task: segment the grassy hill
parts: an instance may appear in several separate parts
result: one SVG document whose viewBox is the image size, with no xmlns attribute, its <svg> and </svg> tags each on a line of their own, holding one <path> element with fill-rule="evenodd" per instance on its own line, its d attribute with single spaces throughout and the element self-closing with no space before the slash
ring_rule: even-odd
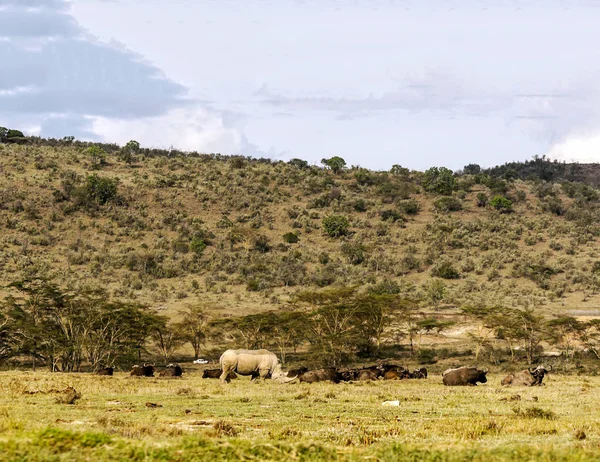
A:
<svg viewBox="0 0 600 462">
<path fill-rule="evenodd" d="M 0 286 L 31 276 L 48 277 L 71 289 L 105 289 L 110 297 L 143 303 L 174 317 L 180 308 L 199 303 L 209 306 L 214 318 L 262 312 L 284 306 L 295 292 L 337 286 L 356 286 L 381 293 L 400 293 L 418 299 L 423 310 L 454 317 L 464 305 L 530 306 L 547 315 L 575 315 L 588 318 L 599 315 L 600 257 L 598 252 L 600 192 L 579 179 L 597 185 L 597 165 L 567 165 L 540 159 L 481 171 L 474 165 L 452 176 L 440 168 L 418 173 L 396 166 L 386 173 L 357 168 L 315 167 L 297 159 L 289 162 L 141 149 L 134 144 L 126 147 L 30 138 L 16 143 L 0 144 Z"/>
</svg>

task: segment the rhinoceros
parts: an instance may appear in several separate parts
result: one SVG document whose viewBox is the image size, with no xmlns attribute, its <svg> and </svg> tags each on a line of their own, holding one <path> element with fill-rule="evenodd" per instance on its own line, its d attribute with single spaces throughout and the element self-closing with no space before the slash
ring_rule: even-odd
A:
<svg viewBox="0 0 600 462">
<path fill-rule="evenodd" d="M 254 381 L 258 378 L 265 379 L 270 377 L 275 380 L 288 382 L 295 379 L 295 377 L 285 380 L 286 374 L 282 372 L 281 365 L 277 356 L 273 353 L 265 349 L 257 350 L 248 350 L 244 349 L 232 350 L 231 349 L 224 352 L 220 358 L 221 374 L 220 378 L 222 382 L 229 382 L 228 378 L 229 372 L 234 372 L 240 375 L 250 375 Z"/>
</svg>

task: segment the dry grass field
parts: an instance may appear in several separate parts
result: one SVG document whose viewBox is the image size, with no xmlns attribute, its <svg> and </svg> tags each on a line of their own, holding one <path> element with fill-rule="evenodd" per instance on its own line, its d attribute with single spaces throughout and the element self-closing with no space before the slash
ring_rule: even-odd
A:
<svg viewBox="0 0 600 462">
<path fill-rule="evenodd" d="M 201 379 L 201 373 L 192 370 L 179 379 L 131 378 L 122 372 L 110 377 L 99 377 L 88 374 L 62 374 L 15 372 L 0 373 L 0 460 L 170 460 L 380 460 L 483 461 L 500 460 L 571 461 L 598 460 L 600 453 L 599 377 L 549 375 L 546 386 L 529 388 L 504 388 L 500 386 L 501 374 L 490 374 L 488 383 L 474 387 L 444 387 L 438 371 L 425 380 L 386 381 L 339 384 L 279 384 L 272 382 L 252 383 L 245 377 L 225 386 L 214 380 Z M 62 403 L 63 390 L 71 385 L 82 395 L 74 404 Z M 400 400 L 399 407 L 381 406 L 386 400 Z"/>
</svg>

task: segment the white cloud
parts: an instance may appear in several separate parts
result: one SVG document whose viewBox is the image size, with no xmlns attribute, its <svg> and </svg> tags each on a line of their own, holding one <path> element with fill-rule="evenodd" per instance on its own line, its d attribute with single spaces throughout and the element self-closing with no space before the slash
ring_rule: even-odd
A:
<svg viewBox="0 0 600 462">
<path fill-rule="evenodd" d="M 243 139 L 241 135 L 237 130 L 225 127 L 221 117 L 201 108 L 176 108 L 161 116 L 151 117 L 129 120 L 100 117 L 92 117 L 92 132 L 104 141 L 124 144 L 130 140 L 135 139 L 145 147 L 166 148 L 173 146 L 181 150 L 213 153 L 236 154 L 241 151 Z"/>
<path fill-rule="evenodd" d="M 577 135 L 570 136 L 553 146 L 547 154 L 548 158 L 569 162 L 574 162 L 591 163 L 600 162 L 600 133 L 593 134 Z"/>
<path fill-rule="evenodd" d="M 29 93 L 33 93 L 37 91 L 37 87 L 32 85 L 28 86 L 19 86 L 9 89 L 0 89 L 0 97 L 7 96 L 15 96 L 21 94 Z"/>
</svg>

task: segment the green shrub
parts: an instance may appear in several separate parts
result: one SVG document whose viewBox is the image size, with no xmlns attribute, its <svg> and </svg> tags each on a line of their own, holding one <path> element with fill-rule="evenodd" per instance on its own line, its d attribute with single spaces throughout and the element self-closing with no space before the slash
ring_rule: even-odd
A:
<svg viewBox="0 0 600 462">
<path fill-rule="evenodd" d="M 508 183 L 504 180 L 500 178 L 494 177 L 486 177 L 484 184 L 489 188 L 492 194 L 497 195 L 502 195 L 507 193 L 509 188 Z"/>
<path fill-rule="evenodd" d="M 271 246 L 270 246 L 268 237 L 265 235 L 259 235 L 254 241 L 254 245 L 253 243 L 254 250 L 256 250 L 261 253 L 266 253 L 270 251 L 271 250 Z"/>
<path fill-rule="evenodd" d="M 289 232 L 285 234 L 284 233 L 283 238 L 284 242 L 291 244 L 293 244 L 299 242 L 299 238 L 297 234 L 292 232 Z"/>
<path fill-rule="evenodd" d="M 354 177 L 357 183 L 364 186 L 367 185 L 373 185 L 375 181 L 375 179 L 373 175 L 369 170 L 364 168 L 360 168 L 354 172 Z"/>
<path fill-rule="evenodd" d="M 94 167 L 98 167 L 106 165 L 106 153 L 101 147 L 97 146 L 92 146 L 85 151 L 90 157 L 92 159 L 92 163 Z"/>
<path fill-rule="evenodd" d="M 207 246 L 207 244 L 203 238 L 199 236 L 194 236 L 191 241 L 189 246 L 191 251 L 198 255 L 201 255 L 204 251 Z"/>
<path fill-rule="evenodd" d="M 564 215 L 567 211 L 563 204 L 562 200 L 558 197 L 547 197 L 542 203 L 542 210 L 551 213 L 555 215 L 560 216 Z"/>
<path fill-rule="evenodd" d="M 477 164 L 467 164 L 463 169 L 464 174 L 468 174 L 473 175 L 479 174 L 481 171 L 481 167 Z"/>
<path fill-rule="evenodd" d="M 436 211 L 441 212 L 449 212 L 458 211 L 462 210 L 462 203 L 459 198 L 453 197 L 443 197 L 434 201 L 433 205 Z"/>
<path fill-rule="evenodd" d="M 438 277 L 444 279 L 460 279 L 460 274 L 453 266 L 450 262 L 440 262 L 433 267 L 430 274 L 434 277 Z"/>
<path fill-rule="evenodd" d="M 341 249 L 341 253 L 347 258 L 348 262 L 354 265 L 358 265 L 364 262 L 366 258 L 366 249 L 362 244 L 350 242 L 342 244 Z"/>
<path fill-rule="evenodd" d="M 417 201 L 413 199 L 408 199 L 410 200 L 404 200 L 399 203 L 399 207 L 401 211 L 408 215 L 416 215 L 418 214 L 420 210 L 420 206 L 418 202 Z"/>
<path fill-rule="evenodd" d="M 331 215 L 324 218 L 322 222 L 326 233 L 333 238 L 338 238 L 342 236 L 347 235 L 349 231 L 349 224 L 348 220 L 345 216 L 337 215 Z"/>
<path fill-rule="evenodd" d="M 513 211 L 512 206 L 512 201 L 503 196 L 497 195 L 490 200 L 490 206 L 502 213 L 509 213 Z"/>
<path fill-rule="evenodd" d="M 4 127 L 0 127 L 0 142 L 10 142 L 11 140 L 15 141 L 16 139 L 25 138 L 25 136 L 22 132 L 18 130 L 10 129 Z"/>
<path fill-rule="evenodd" d="M 384 221 L 395 222 L 399 220 L 402 220 L 402 215 L 396 210 L 385 210 L 380 213 L 380 215 L 382 220 Z"/>
<path fill-rule="evenodd" d="M 88 199 L 99 205 L 104 205 L 109 202 L 114 200 L 117 196 L 117 190 L 118 180 L 99 176 L 96 174 L 87 176 L 84 191 Z"/>
<path fill-rule="evenodd" d="M 402 166 L 398 164 L 394 164 L 390 169 L 390 173 L 396 176 L 402 176 L 407 177 L 411 171 L 407 168 L 403 167 Z"/>
<path fill-rule="evenodd" d="M 398 283 L 390 279 L 387 278 L 375 285 L 369 288 L 369 292 L 379 295 L 389 294 L 393 295 L 398 294 L 402 291 Z"/>
<path fill-rule="evenodd" d="M 309 166 L 307 161 L 298 158 L 294 158 L 289 161 L 288 160 L 288 164 L 296 168 L 301 169 L 305 169 Z"/>
<path fill-rule="evenodd" d="M 456 189 L 456 182 L 452 170 L 442 167 L 433 167 L 425 171 L 422 182 L 423 186 L 426 191 L 433 192 L 443 195 L 448 195 L 452 194 L 452 191 Z"/>
<path fill-rule="evenodd" d="M 340 172 L 346 167 L 346 163 L 344 159 L 338 156 L 335 156 L 328 159 L 325 158 L 321 160 L 321 163 L 330 169 L 335 173 L 339 173 Z"/>
<path fill-rule="evenodd" d="M 353 203 L 353 207 L 355 211 L 360 212 L 366 212 L 368 208 L 366 201 L 363 199 L 358 199 Z"/>
<path fill-rule="evenodd" d="M 477 194 L 476 198 L 476 202 L 478 207 L 484 207 L 486 206 L 488 202 L 488 198 L 487 194 L 481 192 Z"/>
</svg>

